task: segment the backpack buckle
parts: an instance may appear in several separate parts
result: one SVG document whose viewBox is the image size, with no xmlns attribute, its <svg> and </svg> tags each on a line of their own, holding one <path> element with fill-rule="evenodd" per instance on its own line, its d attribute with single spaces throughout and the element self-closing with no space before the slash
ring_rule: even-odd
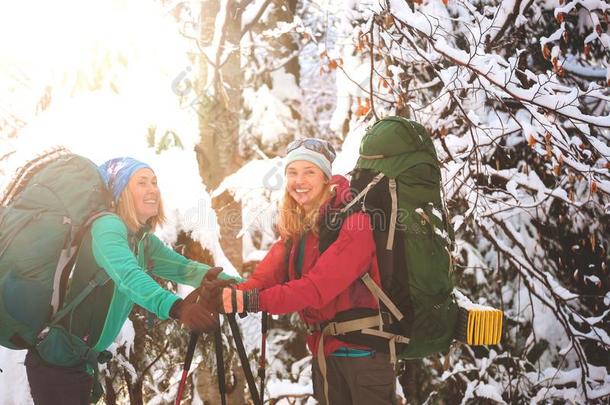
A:
<svg viewBox="0 0 610 405">
<path fill-rule="evenodd" d="M 37 340 L 43 340 L 48 334 L 50 330 L 50 328 L 51 327 L 47 326 L 41 330 L 37 336 Z"/>
<path fill-rule="evenodd" d="M 329 228 L 333 230 L 337 230 L 337 227 L 340 223 L 340 212 L 334 211 L 329 214 Z"/>
<path fill-rule="evenodd" d="M 338 323 L 336 322 L 331 322 L 323 329 L 327 329 L 328 327 L 328 334 L 332 336 L 336 336 L 339 335 L 337 328 Z"/>
</svg>

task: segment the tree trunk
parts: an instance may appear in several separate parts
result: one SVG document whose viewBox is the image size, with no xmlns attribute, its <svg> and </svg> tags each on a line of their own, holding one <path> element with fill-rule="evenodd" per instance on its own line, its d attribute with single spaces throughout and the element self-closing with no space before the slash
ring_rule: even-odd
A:
<svg viewBox="0 0 610 405">
<path fill-rule="evenodd" d="M 209 364 L 200 363 L 197 368 L 197 378 L 195 384 L 198 394 L 203 400 L 205 405 L 209 405 L 222 404 L 218 386 L 218 375 L 217 370 L 212 369 Z M 234 381 L 230 381 L 229 379 L 225 379 L 227 405 L 240 405 L 244 403 L 245 377 L 243 371 L 239 365 L 231 363 L 232 364 L 225 364 L 225 373 L 229 365 L 234 375 Z"/>
<path fill-rule="evenodd" d="M 265 29 L 265 26 L 273 26 L 276 25 L 276 21 L 280 21 L 289 23 L 293 22 L 297 6 L 297 0 L 288 0 L 280 6 L 276 8 L 276 12 L 270 16 L 270 21 L 263 26 L 261 26 L 261 31 Z M 280 61 L 298 50 L 298 44 L 292 35 L 282 35 L 277 40 L 280 46 L 272 47 L 272 49 L 280 49 L 284 48 L 283 53 L 277 55 Z M 300 85 L 300 67 L 298 55 L 295 54 L 284 66 L 286 72 L 293 75 L 298 86 Z"/>
<path fill-rule="evenodd" d="M 196 148 L 200 174 L 208 189 L 213 190 L 221 183 L 224 178 L 237 170 L 241 164 L 238 151 L 239 137 L 239 117 L 241 106 L 242 71 L 240 67 L 239 45 L 241 33 L 241 19 L 238 10 L 238 1 L 229 0 L 222 30 L 219 41 L 213 41 L 215 32 L 215 23 L 217 16 L 221 12 L 218 0 L 207 0 L 202 3 L 200 44 L 202 48 L 219 43 L 219 49 L 212 66 L 202 54 L 200 66 L 200 87 L 198 91 L 200 96 L 198 105 L 200 141 Z M 221 245 L 226 255 L 236 268 L 240 271 L 242 263 L 242 252 L 241 239 L 235 238 L 242 225 L 241 206 L 228 193 L 213 200 L 213 207 L 216 211 L 221 229 Z M 212 84 L 208 82 L 208 77 L 214 77 Z M 227 54 L 228 49 L 232 50 Z"/>
<path fill-rule="evenodd" d="M 203 400 L 204 404 L 222 404 L 218 387 L 217 372 L 211 368 L 211 364 L 204 364 L 202 361 L 197 367 L 195 375 L 196 377 L 193 385 L 199 397 Z"/>
</svg>

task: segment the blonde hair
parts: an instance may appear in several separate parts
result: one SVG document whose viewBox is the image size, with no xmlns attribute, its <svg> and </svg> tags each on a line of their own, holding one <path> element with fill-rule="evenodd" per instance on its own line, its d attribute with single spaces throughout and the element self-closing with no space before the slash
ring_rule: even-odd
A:
<svg viewBox="0 0 610 405">
<path fill-rule="evenodd" d="M 328 184 L 309 210 L 305 211 L 289 194 L 287 188 L 285 189 L 284 196 L 279 213 L 277 228 L 281 238 L 286 241 L 293 241 L 308 231 L 311 231 L 314 235 L 318 236 L 319 232 L 319 213 L 321 205 L 327 201 L 333 194 L 333 188 Z"/>
<path fill-rule="evenodd" d="M 134 201 L 128 187 L 125 187 L 120 196 L 116 208 L 116 212 L 125 223 L 130 231 L 135 232 L 144 224 L 140 223 L 137 217 Z M 149 219 L 146 223 L 151 226 L 151 230 L 154 230 L 158 225 L 162 225 L 166 219 L 164 212 L 163 204 L 160 194 L 158 202 L 159 206 L 157 215 Z"/>
</svg>

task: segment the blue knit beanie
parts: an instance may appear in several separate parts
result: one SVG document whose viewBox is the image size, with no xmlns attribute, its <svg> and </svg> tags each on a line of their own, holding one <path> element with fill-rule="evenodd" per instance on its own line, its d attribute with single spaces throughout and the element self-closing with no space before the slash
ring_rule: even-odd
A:
<svg viewBox="0 0 610 405">
<path fill-rule="evenodd" d="M 109 160 L 97 167 L 102 177 L 107 188 L 112 192 L 114 201 L 117 202 L 122 192 L 127 185 L 132 175 L 138 170 L 144 168 L 153 169 L 147 164 L 130 157 L 121 157 Z"/>
</svg>

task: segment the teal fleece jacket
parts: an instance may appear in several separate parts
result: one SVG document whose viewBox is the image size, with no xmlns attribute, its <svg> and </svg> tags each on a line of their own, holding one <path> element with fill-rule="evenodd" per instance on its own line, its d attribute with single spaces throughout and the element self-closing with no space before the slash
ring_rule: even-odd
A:
<svg viewBox="0 0 610 405">
<path fill-rule="evenodd" d="M 143 231 L 137 241 L 134 235 L 129 233 L 123 221 L 117 215 L 108 215 L 98 218 L 93 224 L 91 230 L 91 249 L 97 265 L 105 270 L 115 285 L 101 333 L 93 348 L 97 352 L 104 350 L 114 341 L 128 317 L 135 303 L 156 315 L 161 319 L 167 319 L 172 306 L 180 297 L 163 288 L 147 273 L 146 269 L 156 276 L 179 283 L 197 287 L 210 266 L 187 259 L 166 246 L 154 235 Z M 239 282 L 241 278 L 221 273 L 219 277 L 223 279 L 235 279 Z"/>
</svg>

